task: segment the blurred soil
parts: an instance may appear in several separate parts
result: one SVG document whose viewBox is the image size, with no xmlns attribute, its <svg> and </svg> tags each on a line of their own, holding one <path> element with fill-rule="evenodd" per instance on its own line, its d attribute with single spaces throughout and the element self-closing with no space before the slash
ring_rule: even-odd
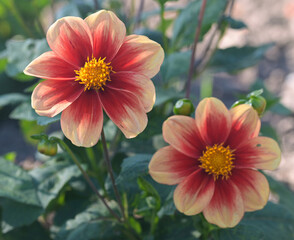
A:
<svg viewBox="0 0 294 240">
<path fill-rule="evenodd" d="M 282 103 L 294 112 L 294 15 L 294 4 L 293 0 L 283 0 L 279 1 L 271 0 L 236 0 L 232 15 L 234 18 L 242 20 L 247 24 L 248 29 L 242 30 L 228 30 L 226 35 L 222 41 L 220 46 L 224 48 L 232 46 L 242 46 L 246 44 L 256 46 L 274 41 L 275 46 L 267 52 L 265 59 L 261 61 L 259 65 L 245 70 L 235 76 L 231 76 L 226 74 L 220 74 L 215 78 L 214 95 L 223 99 L 229 105 L 233 103 L 236 99 L 236 93 L 247 93 L 252 83 L 257 79 L 263 79 L 267 88 L 281 98 Z M 282 161 L 280 167 L 272 174 L 277 178 L 286 182 L 294 189 L 294 119 L 292 115 L 288 117 L 270 114 L 266 114 L 262 120 L 270 123 L 277 131 L 281 141 L 282 153 Z M 17 151 L 17 161 L 32 160 L 35 153 L 34 148 L 23 140 L 17 121 L 0 120 L 0 155 L 13 151 Z M 144 12 L 158 7 L 154 1 L 146 0 Z M 189 1 L 179 1 L 171 4 L 179 5 Z M 128 4 L 124 5 L 128 8 Z"/>
</svg>

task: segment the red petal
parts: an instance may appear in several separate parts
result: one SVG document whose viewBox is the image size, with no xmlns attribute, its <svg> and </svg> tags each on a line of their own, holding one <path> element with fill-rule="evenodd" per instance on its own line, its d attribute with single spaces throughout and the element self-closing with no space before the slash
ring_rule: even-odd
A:
<svg viewBox="0 0 294 240">
<path fill-rule="evenodd" d="M 55 52 L 49 51 L 51 52 L 46 52 L 34 60 L 28 65 L 24 71 L 25 74 L 41 78 L 53 80 L 71 80 L 75 79 L 75 73 L 76 67 L 63 60 L 54 53 Z"/>
<path fill-rule="evenodd" d="M 268 200 L 269 196 L 269 185 L 267 180 L 263 174 L 255 170 L 247 169 L 234 169 L 232 175 L 230 179 L 234 182 L 239 189 L 241 193 L 245 207 L 245 211 L 253 211 L 261 209 L 265 206 Z"/>
<path fill-rule="evenodd" d="M 161 48 L 160 44 L 157 43 L 144 36 L 131 35 L 126 37 L 124 42 L 112 62 L 112 66 L 116 72 L 123 71 L 130 71 L 138 73 L 145 75 L 150 78 L 151 78 L 157 74 L 163 61 L 164 55 L 163 49 Z"/>
<path fill-rule="evenodd" d="M 149 172 L 153 179 L 158 182 L 162 184 L 173 185 L 179 183 L 199 168 L 196 159 L 187 156 L 179 152 L 170 146 L 166 147 L 162 148 L 156 152 L 153 156 L 149 165 Z"/>
<path fill-rule="evenodd" d="M 77 67 L 83 67 L 88 57 L 92 57 L 92 38 L 91 33 L 88 26 L 81 18 L 75 17 L 65 17 L 56 21 L 49 29 L 47 33 L 47 40 L 50 47 L 58 56 L 68 62 Z"/>
<path fill-rule="evenodd" d="M 98 96 L 96 91 L 86 91 L 73 103 L 65 110 L 63 112 L 61 118 L 61 127 L 64 134 L 74 145 L 86 147 L 90 147 L 96 144 L 100 138 L 101 132 L 103 125 L 103 113 L 101 104 Z"/>
<path fill-rule="evenodd" d="M 39 115 L 44 116 L 53 117 L 62 111 L 75 101 L 80 95 L 83 91 L 83 87 L 75 81 L 66 81 L 50 80 L 46 80 L 37 85 L 32 94 L 32 106 L 36 111 Z"/>
<path fill-rule="evenodd" d="M 231 128 L 231 117 L 229 112 L 225 105 L 219 100 L 215 98 L 206 98 L 200 102 L 196 110 L 195 116 L 196 124 L 204 141 L 210 146 L 212 146 L 215 144 L 220 144 L 225 142 L 230 132 Z"/>
<path fill-rule="evenodd" d="M 163 136 L 164 140 L 173 146 L 174 148 L 188 156 L 193 158 L 197 158 L 201 156 L 202 151 L 206 148 L 197 129 L 194 119 L 190 117 L 184 116 L 172 116 L 165 121 L 163 125 Z"/>
<path fill-rule="evenodd" d="M 231 149 L 234 149 L 243 142 L 248 140 L 254 137 L 258 136 L 260 129 L 260 120 L 256 112 L 250 105 L 245 104 L 235 107 L 230 110 L 232 118 L 232 126 L 230 134 L 226 142 L 226 145 L 229 145 Z"/>
<path fill-rule="evenodd" d="M 137 97 L 145 108 L 145 112 L 147 112 L 151 111 L 155 101 L 155 88 L 152 81 L 147 77 L 144 75 L 139 74 L 131 72 L 117 72 L 119 73 L 112 74 L 111 77 L 111 82 L 107 83 L 107 87 L 112 88 L 118 90 L 126 90 L 133 93 L 133 94 L 137 96 Z"/>
<path fill-rule="evenodd" d="M 254 168 L 266 170 L 273 170 L 277 168 L 280 162 L 281 158 L 281 151 L 276 141 L 270 138 L 266 137 L 256 137 L 241 145 L 236 149 L 235 154 L 235 159 L 234 163 L 237 168 Z"/>
<path fill-rule="evenodd" d="M 101 10 L 87 17 L 85 21 L 88 25 L 92 33 L 93 39 L 93 48 L 94 56 L 97 58 L 101 57 L 102 58 L 106 57 L 106 62 L 110 62 L 116 54 L 121 46 L 125 38 L 126 30 L 124 23 L 120 20 L 117 17 L 112 11 Z"/>
<path fill-rule="evenodd" d="M 244 214 L 244 205 L 240 191 L 236 185 L 230 180 L 219 180 L 215 182 L 215 189 L 214 194 L 208 206 L 204 209 L 203 213 L 207 221 L 211 223 L 215 224 L 222 228 L 234 227 L 239 223 L 242 218 Z"/>
<path fill-rule="evenodd" d="M 128 91 L 122 90 L 111 89 L 106 87 L 104 91 L 99 91 L 99 96 L 103 106 L 103 108 L 109 117 L 121 130 L 127 138 L 131 138 L 135 137 L 145 129 L 148 121 L 146 113 L 144 107 L 136 96 L 132 93 Z"/>
<path fill-rule="evenodd" d="M 200 213 L 209 203 L 213 195 L 215 186 L 213 178 L 209 176 L 201 169 L 193 173 L 180 183 L 177 187 L 174 193 L 174 202 L 178 210 L 183 213 L 187 215 L 194 215 Z"/>
</svg>

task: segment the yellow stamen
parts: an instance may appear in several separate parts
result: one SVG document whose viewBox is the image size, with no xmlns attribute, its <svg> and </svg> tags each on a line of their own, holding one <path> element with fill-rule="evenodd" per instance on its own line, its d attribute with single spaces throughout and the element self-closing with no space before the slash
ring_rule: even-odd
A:
<svg viewBox="0 0 294 240">
<path fill-rule="evenodd" d="M 110 77 L 110 73 L 114 72 L 112 69 L 111 63 L 106 63 L 104 62 L 105 58 L 101 59 L 100 57 L 98 60 L 94 57 L 92 55 L 92 59 L 87 58 L 87 62 L 85 63 L 84 67 L 81 67 L 80 70 L 75 70 L 76 76 L 76 80 L 74 81 L 79 81 L 80 84 L 84 84 L 85 86 L 84 91 L 92 89 L 98 90 L 100 89 L 104 90 L 103 86 L 105 86 L 107 81 L 111 81 Z"/>
<path fill-rule="evenodd" d="M 231 174 L 231 172 L 234 167 L 233 163 L 234 157 L 233 150 L 230 149 L 229 146 L 225 147 L 221 143 L 220 145 L 216 144 L 212 147 L 208 146 L 206 147 L 206 151 L 204 151 L 202 156 L 198 159 L 201 163 L 200 168 L 204 169 L 208 174 L 213 174 L 214 180 L 217 180 L 220 175 L 222 176 L 222 179 L 228 179 Z"/>
</svg>

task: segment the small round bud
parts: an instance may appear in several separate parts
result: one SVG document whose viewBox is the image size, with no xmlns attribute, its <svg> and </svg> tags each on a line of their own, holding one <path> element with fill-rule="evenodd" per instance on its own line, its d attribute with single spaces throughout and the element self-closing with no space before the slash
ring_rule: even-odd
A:
<svg viewBox="0 0 294 240">
<path fill-rule="evenodd" d="M 182 99 L 178 100 L 174 106 L 173 110 L 174 114 L 179 115 L 183 115 L 190 116 L 194 111 L 194 107 L 192 103 L 189 99 L 183 98 L 185 99 Z"/>
<path fill-rule="evenodd" d="M 246 104 L 247 100 L 245 99 L 241 99 L 237 101 L 233 103 L 234 104 L 230 107 L 233 108 L 237 106 L 242 104 Z"/>
<path fill-rule="evenodd" d="M 45 155 L 49 156 L 53 156 L 57 154 L 57 144 L 58 143 L 54 142 L 44 139 L 43 139 L 38 143 L 38 147 L 37 148 L 39 152 Z"/>
<path fill-rule="evenodd" d="M 265 110 L 266 106 L 266 101 L 264 97 L 260 96 L 251 96 L 247 103 L 251 105 L 257 112 L 259 116 L 262 116 Z"/>
</svg>

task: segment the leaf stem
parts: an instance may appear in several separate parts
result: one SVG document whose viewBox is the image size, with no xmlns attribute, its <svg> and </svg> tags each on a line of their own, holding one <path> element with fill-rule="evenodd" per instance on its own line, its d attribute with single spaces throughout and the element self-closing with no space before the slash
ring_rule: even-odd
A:
<svg viewBox="0 0 294 240">
<path fill-rule="evenodd" d="M 201 30 L 202 21 L 204 16 L 205 9 L 207 0 L 202 0 L 202 3 L 200 11 L 198 17 L 198 21 L 196 29 L 194 42 L 192 50 L 189 72 L 187 80 L 186 89 L 186 98 L 189 98 L 190 94 L 191 82 L 194 71 L 194 66 L 195 58 L 197 47 L 198 42 Z"/>
<path fill-rule="evenodd" d="M 65 142 L 60 139 L 56 138 L 53 139 L 57 142 L 59 142 L 58 143 L 62 149 L 66 151 L 70 156 L 79 169 L 83 175 L 83 176 L 93 191 L 103 203 L 112 215 L 120 222 L 122 222 L 120 218 L 109 206 L 101 194 L 100 194 L 91 180 L 88 175 L 82 167 L 79 162 L 77 158 Z"/>
<path fill-rule="evenodd" d="M 102 143 L 105 159 L 105 160 L 110 177 L 113 187 L 114 192 L 118 203 L 123 217 L 124 222 L 126 218 L 125 217 L 124 209 L 122 203 L 120 195 L 118 190 L 116 184 L 114 177 L 112 166 L 110 160 L 108 151 L 105 136 L 104 131 L 102 128 L 101 137 Z"/>
</svg>

